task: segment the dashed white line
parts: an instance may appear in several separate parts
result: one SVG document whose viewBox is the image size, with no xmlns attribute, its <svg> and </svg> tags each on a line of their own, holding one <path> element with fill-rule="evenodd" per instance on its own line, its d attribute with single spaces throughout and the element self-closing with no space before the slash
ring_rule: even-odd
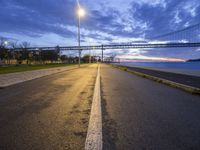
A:
<svg viewBox="0 0 200 150">
<path fill-rule="evenodd" d="M 102 137 L 102 118 L 101 105 L 101 101 L 100 84 L 100 66 L 99 64 L 98 68 L 96 80 L 94 91 L 92 106 L 91 111 L 89 123 L 86 140 L 85 145 L 85 150 L 102 150 L 103 146 Z"/>
</svg>

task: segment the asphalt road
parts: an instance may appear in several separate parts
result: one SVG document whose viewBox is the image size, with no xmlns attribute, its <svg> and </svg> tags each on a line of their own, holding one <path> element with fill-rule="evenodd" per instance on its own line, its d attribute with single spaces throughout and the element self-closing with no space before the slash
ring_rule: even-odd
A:
<svg viewBox="0 0 200 150">
<path fill-rule="evenodd" d="M 128 73 L 102 64 L 101 69 L 102 99 L 103 119 L 103 144 L 104 150 L 109 150 L 113 149 L 122 150 L 200 150 L 200 97 L 198 96 L 192 95 L 177 89 L 140 77 Z"/>
<path fill-rule="evenodd" d="M 0 150 L 57 150 L 68 149 L 79 150 L 84 149 L 84 144 L 86 137 L 91 105 L 97 70 L 97 65 L 91 65 L 93 66 L 71 70 L 26 82 L 5 88 L 0 90 Z"/>
</svg>

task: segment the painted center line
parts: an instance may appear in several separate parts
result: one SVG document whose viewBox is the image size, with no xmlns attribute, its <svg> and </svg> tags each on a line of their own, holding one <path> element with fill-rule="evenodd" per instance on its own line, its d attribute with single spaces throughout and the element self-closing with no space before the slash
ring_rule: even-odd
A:
<svg viewBox="0 0 200 150">
<path fill-rule="evenodd" d="M 89 123 L 86 140 L 85 145 L 85 150 L 102 150 L 102 120 L 101 103 L 100 85 L 100 66 L 99 64 L 98 68 L 96 80 L 94 91 L 92 106 L 91 111 Z"/>
</svg>

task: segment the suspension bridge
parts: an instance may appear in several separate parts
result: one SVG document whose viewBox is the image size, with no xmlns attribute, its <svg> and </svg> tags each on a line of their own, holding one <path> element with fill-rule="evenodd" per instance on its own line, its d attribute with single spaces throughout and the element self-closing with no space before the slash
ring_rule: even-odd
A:
<svg viewBox="0 0 200 150">
<path fill-rule="evenodd" d="M 197 24 L 193 25 L 183 29 L 165 34 L 150 38 L 146 40 L 142 43 L 137 43 L 137 41 L 134 41 L 134 44 L 130 43 L 116 44 L 103 44 L 99 45 L 81 46 L 70 46 L 58 47 L 60 46 L 54 47 L 31 47 L 26 49 L 33 50 L 54 50 L 58 49 L 62 51 L 71 51 L 76 50 L 74 51 L 81 50 L 98 50 L 117 49 L 125 49 L 144 48 L 173 48 L 192 47 L 200 47 L 200 23 Z"/>
<path fill-rule="evenodd" d="M 110 49 L 115 50 L 126 49 L 145 48 L 191 48 L 200 47 L 200 23 L 197 24 L 193 25 L 180 30 L 179 30 L 165 34 L 150 38 L 142 42 L 133 41 L 132 43 L 112 44 L 91 45 L 89 46 L 66 46 L 62 47 L 58 46 L 54 47 L 32 47 L 26 48 L 26 50 L 35 51 L 51 50 L 64 51 L 75 51 L 94 50 L 101 50 L 101 56 L 103 61 L 104 55 L 104 51 Z M 19 48 L 14 51 L 20 50 L 19 51 L 23 49 Z"/>
</svg>

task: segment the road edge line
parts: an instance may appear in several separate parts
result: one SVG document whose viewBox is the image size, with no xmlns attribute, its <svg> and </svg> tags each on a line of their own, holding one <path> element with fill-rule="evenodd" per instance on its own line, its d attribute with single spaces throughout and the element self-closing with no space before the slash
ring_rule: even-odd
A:
<svg viewBox="0 0 200 150">
<path fill-rule="evenodd" d="M 86 140 L 85 143 L 85 150 L 102 150 L 103 146 L 102 135 L 102 116 L 101 103 L 101 99 L 100 82 L 100 65 L 98 65 L 98 69 L 97 74 L 94 91 L 92 104 L 90 116 L 89 123 Z"/>
<path fill-rule="evenodd" d="M 160 83 L 176 88 L 182 90 L 186 92 L 188 92 L 192 94 L 200 95 L 200 89 L 195 87 L 190 86 L 182 84 L 172 81 L 157 77 L 149 75 L 135 71 L 129 69 L 125 67 L 119 66 L 111 65 L 112 67 L 117 68 L 124 71 L 128 72 L 132 74 L 140 76 L 144 78 L 152 80 L 157 82 Z"/>
</svg>

